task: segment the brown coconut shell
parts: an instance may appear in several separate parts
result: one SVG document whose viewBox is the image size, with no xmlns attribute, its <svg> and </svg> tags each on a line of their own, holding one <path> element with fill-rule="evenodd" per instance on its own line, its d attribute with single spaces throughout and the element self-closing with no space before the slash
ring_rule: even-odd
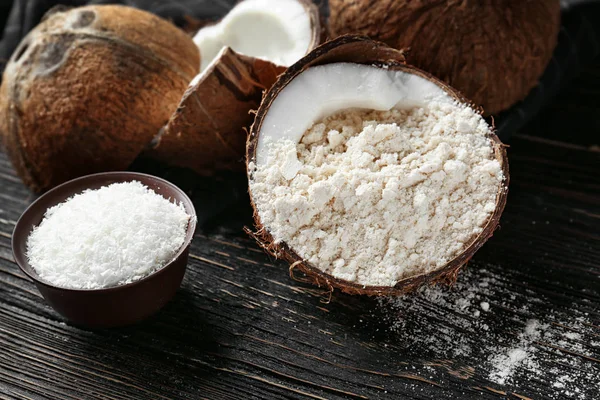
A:
<svg viewBox="0 0 600 400">
<path fill-rule="evenodd" d="M 269 89 L 286 67 L 264 60 L 240 54 L 230 48 L 224 48 L 217 60 L 202 73 L 202 77 L 186 91 L 177 108 L 167 124 L 157 137 L 152 148 L 147 153 L 150 157 L 182 167 L 189 168 L 202 175 L 211 175 L 221 170 L 243 171 L 247 131 L 254 119 L 252 112 L 258 108 L 265 90 Z M 312 36 L 307 53 L 313 49 L 320 43 L 322 31 L 320 23 L 318 8 L 309 0 L 296 0 L 303 5 L 311 20 Z"/>
<path fill-rule="evenodd" d="M 475 253 L 493 234 L 497 227 L 507 199 L 509 176 L 508 163 L 505 147 L 494 133 L 490 133 L 489 138 L 493 146 L 495 158 L 500 162 L 505 179 L 497 195 L 495 210 L 480 234 L 473 238 L 463 252 L 444 266 L 430 273 L 414 276 L 401 280 L 394 287 L 378 286 L 365 286 L 339 279 L 322 271 L 301 258 L 292 248 L 285 243 L 276 244 L 274 239 L 261 222 L 257 209 L 252 201 L 257 232 L 247 231 L 261 247 L 274 257 L 287 261 L 290 265 L 290 273 L 293 278 L 296 271 L 303 273 L 307 282 L 332 290 L 337 289 L 349 294 L 382 295 L 399 295 L 411 292 L 426 284 L 443 283 L 450 284 L 454 282 L 460 269 L 468 262 Z M 462 94 L 428 73 L 404 63 L 404 57 L 402 52 L 391 48 L 383 43 L 373 41 L 363 36 L 342 36 L 319 47 L 292 66 L 281 76 L 265 97 L 257 113 L 255 121 L 251 129 L 247 146 L 247 164 L 255 160 L 258 140 L 264 119 L 273 101 L 288 84 L 303 71 L 314 66 L 338 62 L 346 62 L 373 65 L 417 75 L 436 84 L 459 102 L 472 105 Z M 251 171 L 248 167 L 248 176 L 251 180 Z"/>
<path fill-rule="evenodd" d="M 24 38 L 7 65 L 0 90 L 0 136 L 18 173 L 26 184 L 36 191 L 45 190 L 72 178 L 94 172 L 125 169 L 153 138 L 175 110 L 182 94 L 199 69 L 199 51 L 191 39 L 172 24 L 149 13 L 128 7 L 102 5 L 55 11 L 46 16 L 42 22 Z"/>
<path fill-rule="evenodd" d="M 347 34 L 363 34 L 399 49 L 411 48 L 407 56 L 408 62 L 433 74 L 462 92 L 476 104 L 482 106 L 488 114 L 495 114 L 522 100 L 536 84 L 552 57 L 560 27 L 560 0 L 502 0 L 493 2 L 472 0 L 456 1 L 437 0 L 425 1 L 397 0 L 329 0 L 330 13 L 329 30 L 331 37 Z"/>
</svg>

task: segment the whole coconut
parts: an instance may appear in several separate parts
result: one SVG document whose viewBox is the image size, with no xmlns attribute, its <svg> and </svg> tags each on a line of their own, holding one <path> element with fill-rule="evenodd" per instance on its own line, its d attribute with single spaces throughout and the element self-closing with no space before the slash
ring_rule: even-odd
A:
<svg viewBox="0 0 600 400">
<path fill-rule="evenodd" d="M 502 0 L 498 1 L 454 0 L 329 0 L 330 10 L 329 28 L 332 38 L 347 33 L 360 33 L 385 42 L 398 49 L 409 48 L 408 62 L 435 75 L 459 90 L 474 103 L 482 106 L 487 114 L 494 114 L 507 108 L 524 98 L 537 82 L 551 58 L 560 27 L 560 5 L 558 0 Z"/>
<path fill-rule="evenodd" d="M 192 39 L 172 24 L 149 13 L 123 6 L 90 6 L 76 9 L 51 11 L 37 27 L 24 38 L 7 65 L 0 90 L 0 136 L 18 173 L 26 184 L 36 191 L 45 190 L 72 178 L 93 172 L 125 169 L 153 138 L 175 110 L 182 95 L 199 68 L 199 52 Z"/>
</svg>

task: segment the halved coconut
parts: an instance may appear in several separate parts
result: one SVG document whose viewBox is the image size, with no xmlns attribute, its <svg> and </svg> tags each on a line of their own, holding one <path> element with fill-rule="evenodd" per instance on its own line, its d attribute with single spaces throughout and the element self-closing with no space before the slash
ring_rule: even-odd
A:
<svg viewBox="0 0 600 400">
<path fill-rule="evenodd" d="M 505 205 L 509 180 L 507 159 L 503 145 L 479 114 L 463 96 L 443 82 L 416 68 L 405 64 L 402 53 L 365 37 L 344 36 L 319 47 L 288 69 L 279 79 L 263 100 L 250 133 L 247 148 L 247 167 L 250 194 L 255 212 L 256 233 L 249 232 L 267 252 L 290 263 L 290 274 L 297 270 L 303 272 L 311 283 L 332 289 L 336 288 L 351 294 L 381 295 L 407 293 L 426 283 L 454 281 L 459 270 L 494 232 Z M 313 229 L 314 219 L 306 218 L 301 208 L 278 220 L 278 211 L 292 203 L 283 204 L 281 194 L 289 195 L 300 203 L 310 200 L 311 193 L 290 192 L 290 187 L 306 186 L 315 170 L 314 165 L 303 165 L 300 154 L 313 144 L 304 135 L 311 126 L 327 117 L 354 110 L 425 110 L 433 103 L 465 110 L 476 120 L 477 136 L 473 133 L 474 146 L 480 146 L 484 164 L 494 164 L 497 170 L 489 190 L 485 217 L 469 237 L 461 239 L 459 247 L 444 264 L 418 268 L 381 281 L 386 284 L 370 284 L 368 279 L 356 278 L 340 272 L 334 265 L 325 265 L 307 260 L 323 260 L 327 257 L 320 257 L 327 245 L 331 251 L 338 251 L 326 240 L 337 232 L 328 221 L 320 220 L 319 243 L 314 254 L 307 254 L 306 248 L 297 237 L 287 237 L 286 223 L 295 224 L 296 232 Z M 333 192 L 320 203 L 322 207 L 334 207 L 342 187 L 333 182 L 331 186 Z M 278 143 L 292 143 L 296 146 L 289 152 L 274 154 L 272 145 Z M 354 235 L 352 222 L 353 215 L 342 215 L 342 220 L 351 221 L 346 225 L 335 226 L 348 235 Z M 350 145 L 350 139 L 332 152 L 343 155 Z M 304 184 L 285 186 L 303 173 Z M 265 172 L 277 158 L 284 160 L 274 162 L 277 168 L 270 175 Z M 444 249 L 437 249 L 434 243 L 426 243 L 429 248 L 447 255 Z M 375 203 L 368 203 L 363 210 L 368 215 Z M 352 195 L 346 199 L 354 203 L 361 194 L 357 189 L 355 199 Z M 419 158 L 420 149 L 408 149 L 414 153 L 410 157 Z M 399 202 L 389 205 L 389 212 L 400 206 Z M 468 177 L 474 171 L 466 170 L 462 174 Z M 400 158 L 399 154 L 390 154 L 389 158 Z M 340 171 L 332 167 L 330 171 L 334 174 Z M 446 174 L 438 174 L 441 180 Z M 421 240 L 429 240 L 427 234 Z M 353 262 L 347 259 L 341 264 Z M 324 153 L 332 154 L 331 148 Z M 476 129 L 459 127 L 454 129 Z"/>
<path fill-rule="evenodd" d="M 184 95 L 176 112 L 156 139 L 149 156 L 180 166 L 190 168 L 203 175 L 211 174 L 217 170 L 230 169 L 242 169 L 247 131 L 254 117 L 249 112 L 256 109 L 260 103 L 264 90 L 270 88 L 280 73 L 318 45 L 321 32 L 318 11 L 315 5 L 307 0 L 246 0 L 239 3 L 218 23 L 201 29 L 194 38 L 201 55 L 201 72 L 192 82 Z"/>
</svg>

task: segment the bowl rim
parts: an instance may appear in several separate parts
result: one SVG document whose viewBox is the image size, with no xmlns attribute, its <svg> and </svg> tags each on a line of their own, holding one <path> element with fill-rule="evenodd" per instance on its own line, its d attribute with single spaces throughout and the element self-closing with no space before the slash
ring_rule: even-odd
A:
<svg viewBox="0 0 600 400">
<path fill-rule="evenodd" d="M 193 202 L 185 192 L 176 185 L 162 178 L 149 174 L 130 171 L 111 171 L 85 175 L 65 182 L 44 193 L 28 206 L 18 219 L 12 232 L 11 243 L 12 255 L 20 270 L 37 284 L 53 289 L 73 293 L 105 293 L 123 290 L 143 283 L 165 272 L 189 248 L 194 237 L 197 223 L 197 215 Z M 187 204 L 186 211 L 190 216 L 184 241 L 172 258 L 165 265 L 142 278 L 125 284 L 103 288 L 96 288 L 92 289 L 61 287 L 42 279 L 28 262 L 27 255 L 19 251 L 16 245 L 15 234 L 17 230 L 23 223 L 24 218 L 36 204 L 43 202 L 45 198 L 74 184 L 100 177 L 122 176 L 126 175 L 121 179 L 117 179 L 108 184 L 133 181 L 137 177 L 146 178 L 167 186 L 180 195 L 179 203 Z M 51 207 L 61 203 L 74 196 L 90 188 L 73 193 L 60 202 L 45 208 L 44 214 Z M 30 229 L 24 240 L 32 233 Z M 23 266 L 21 262 L 25 262 L 28 268 Z"/>
</svg>

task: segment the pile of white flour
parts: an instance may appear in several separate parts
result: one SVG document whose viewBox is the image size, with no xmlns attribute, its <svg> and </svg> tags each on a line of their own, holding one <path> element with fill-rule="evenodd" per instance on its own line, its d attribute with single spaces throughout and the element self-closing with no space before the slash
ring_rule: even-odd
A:
<svg viewBox="0 0 600 400">
<path fill-rule="evenodd" d="M 488 126 L 480 115 L 470 108 L 455 104 L 430 103 L 426 108 L 387 111 L 347 110 L 327 118 L 309 128 L 298 145 L 288 139 L 266 142 L 267 160 L 263 165 L 251 165 L 252 174 L 250 190 L 261 221 L 277 242 L 285 242 L 303 258 L 318 268 L 336 277 L 364 285 L 392 286 L 400 279 L 434 270 L 444 265 L 463 250 L 482 230 L 495 208 L 496 198 L 503 180 L 501 165 L 494 157 Z"/>
</svg>

